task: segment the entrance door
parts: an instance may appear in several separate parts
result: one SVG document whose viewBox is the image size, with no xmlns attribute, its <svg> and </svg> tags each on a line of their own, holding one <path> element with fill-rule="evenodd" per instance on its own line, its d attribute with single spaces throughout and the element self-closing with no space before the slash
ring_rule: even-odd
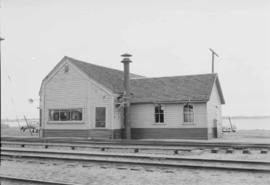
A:
<svg viewBox="0 0 270 185">
<path fill-rule="evenodd" d="M 95 123 L 95 127 L 98 128 L 106 128 L 106 108 L 104 107 L 96 107 L 96 116 L 95 116 L 96 118 Z"/>
</svg>

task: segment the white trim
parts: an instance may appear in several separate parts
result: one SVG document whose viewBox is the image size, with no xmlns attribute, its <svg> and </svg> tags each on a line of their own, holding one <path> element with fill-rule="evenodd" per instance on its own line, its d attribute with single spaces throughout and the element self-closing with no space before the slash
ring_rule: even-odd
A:
<svg viewBox="0 0 270 185">
<path fill-rule="evenodd" d="M 71 120 L 69 121 L 48 121 L 47 124 L 60 124 L 58 125 L 65 124 L 75 124 L 73 125 L 78 124 L 83 124 L 86 122 L 82 120 L 79 121 L 75 120 Z"/>
<path fill-rule="evenodd" d="M 185 122 L 185 112 L 184 111 L 185 105 L 188 105 L 186 104 L 184 104 L 182 110 L 183 110 L 182 115 L 183 113 L 183 125 L 196 125 L 195 122 L 195 110 L 194 106 L 195 108 L 194 104 L 188 103 L 188 104 L 193 106 L 192 107 L 193 112 L 192 110 L 193 116 L 193 121 L 189 122 Z"/>
</svg>

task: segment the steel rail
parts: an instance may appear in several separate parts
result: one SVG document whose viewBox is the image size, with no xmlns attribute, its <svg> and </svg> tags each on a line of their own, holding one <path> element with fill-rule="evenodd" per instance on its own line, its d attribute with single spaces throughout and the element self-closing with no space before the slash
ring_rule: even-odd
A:
<svg viewBox="0 0 270 185">
<path fill-rule="evenodd" d="M 2 175 L 1 173 L 0 178 L 1 182 L 4 181 L 18 182 L 23 183 L 41 184 L 50 185 L 78 185 L 78 183 L 74 184 L 75 183 L 68 183 L 63 182 L 47 181 L 46 179 L 46 181 L 38 179 L 32 179 L 31 177 L 31 179 L 19 177 L 10 176 Z"/>
<path fill-rule="evenodd" d="M 73 150 L 76 148 L 86 148 L 105 149 L 120 149 L 147 150 L 156 150 L 179 151 L 189 151 L 199 149 L 201 148 L 195 147 L 175 146 L 176 147 L 170 146 L 157 146 L 133 145 L 108 145 L 110 144 L 102 145 L 92 143 L 88 144 L 84 143 L 85 144 L 75 143 L 72 144 L 68 143 L 43 143 L 33 142 L 35 143 L 29 142 L 18 142 L 2 141 L 1 144 L 2 147 L 7 146 L 14 145 L 20 147 L 25 147 L 34 146 L 39 147 L 41 146 L 45 148 L 52 147 L 59 147 L 72 148 L 73 146 Z"/>
<path fill-rule="evenodd" d="M 2 141 L 16 142 L 49 143 L 56 143 L 77 144 L 86 144 L 107 145 L 120 145 L 124 146 L 131 145 L 157 146 L 171 146 L 200 147 L 207 147 L 212 148 L 216 147 L 225 148 L 232 148 L 239 149 L 250 148 L 259 149 L 263 148 L 266 149 L 270 149 L 270 143 L 258 143 L 236 142 L 220 142 L 192 141 L 165 141 L 135 140 L 95 140 L 91 139 L 71 138 L 32 138 L 12 137 L 2 137 Z"/>
<path fill-rule="evenodd" d="M 64 160 L 82 162 L 95 162 L 116 163 L 138 165 L 164 166 L 167 167 L 179 167 L 198 168 L 202 168 L 222 170 L 252 171 L 253 172 L 270 172 L 270 162 L 260 161 L 254 161 L 232 160 L 211 159 L 191 158 L 172 156 L 144 155 L 119 154 L 113 153 L 88 153 L 49 151 L 48 150 L 42 151 L 21 150 L 11 149 L 2 149 L 2 156 L 9 157 L 30 158 L 39 159 L 60 160 Z"/>
</svg>

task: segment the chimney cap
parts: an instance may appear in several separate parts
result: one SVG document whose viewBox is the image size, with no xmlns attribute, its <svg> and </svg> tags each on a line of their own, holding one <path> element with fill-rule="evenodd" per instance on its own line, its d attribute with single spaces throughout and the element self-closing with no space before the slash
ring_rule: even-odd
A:
<svg viewBox="0 0 270 185">
<path fill-rule="evenodd" d="M 127 58 L 128 57 L 132 57 L 132 55 L 128 53 L 124 53 L 126 54 L 122 54 L 121 56 Z"/>
</svg>

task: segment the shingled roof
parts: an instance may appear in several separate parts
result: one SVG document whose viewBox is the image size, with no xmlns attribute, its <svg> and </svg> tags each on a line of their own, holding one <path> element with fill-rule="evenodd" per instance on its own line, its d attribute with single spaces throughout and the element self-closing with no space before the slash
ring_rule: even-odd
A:
<svg viewBox="0 0 270 185">
<path fill-rule="evenodd" d="M 202 74 L 200 75 L 177 76 L 171 77 L 149 78 L 145 78 L 141 79 L 131 80 L 131 91 L 134 95 L 132 97 L 131 102 L 135 103 L 144 102 L 180 102 L 193 101 L 198 102 L 200 101 L 205 102 L 209 100 L 212 91 L 213 85 L 216 82 L 221 95 L 221 102 L 225 104 L 218 80 L 217 74 Z"/>
<path fill-rule="evenodd" d="M 130 74 L 130 86 L 132 95 L 131 99 L 131 103 L 140 103 L 179 102 L 191 101 L 200 102 L 205 102 L 209 100 L 212 90 L 214 83 L 216 83 L 220 96 L 222 105 L 225 103 L 218 78 L 217 74 L 203 74 L 197 75 L 177 76 L 169 77 L 149 78 L 134 74 Z M 115 93 L 122 93 L 124 88 L 123 87 L 123 71 L 118 70 L 100 66 L 80 61 L 69 57 L 64 57 L 67 59 L 92 79 L 101 84 Z"/>
</svg>

